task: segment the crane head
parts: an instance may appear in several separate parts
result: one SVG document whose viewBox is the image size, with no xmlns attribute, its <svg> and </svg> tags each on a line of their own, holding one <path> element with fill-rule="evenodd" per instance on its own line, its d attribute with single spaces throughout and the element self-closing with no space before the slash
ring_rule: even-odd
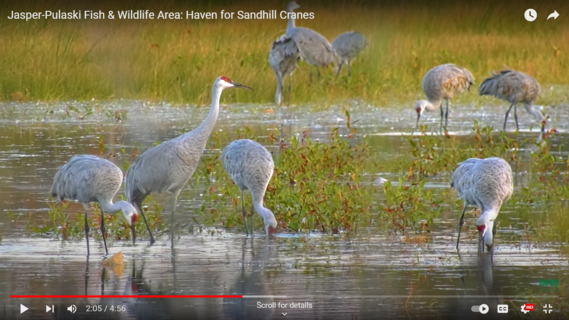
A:
<svg viewBox="0 0 569 320">
<path fill-rule="evenodd" d="M 264 215 L 264 221 L 266 232 L 267 237 L 268 235 L 276 233 L 277 222 L 275 218 L 273 213 L 268 209 L 264 209 L 268 212 L 264 212 L 263 217 Z"/>
<path fill-rule="evenodd" d="M 429 103 L 428 101 L 424 100 L 420 100 L 416 102 L 415 107 L 414 107 L 417 113 L 417 121 L 416 126 L 418 129 L 419 125 L 419 121 L 420 117 L 426 108 Z"/>
<path fill-rule="evenodd" d="M 289 12 L 294 12 L 292 11 L 301 7 L 294 1 L 290 1 L 287 5 L 286 9 L 288 13 Z"/>
<path fill-rule="evenodd" d="M 480 225 L 476 225 L 479 232 L 480 239 L 481 243 L 490 249 L 493 245 L 493 230 L 492 232 L 494 221 L 490 220 L 484 224 Z"/>
<path fill-rule="evenodd" d="M 418 100 L 415 105 L 415 109 L 419 116 L 423 113 L 429 103 L 428 101 L 424 100 Z"/>
<path fill-rule="evenodd" d="M 214 84 L 223 89 L 235 87 L 240 88 L 251 90 L 253 90 L 253 89 L 247 86 L 237 83 L 233 81 L 229 78 L 225 76 L 222 76 L 218 78 Z"/>
<path fill-rule="evenodd" d="M 133 244 L 134 245 L 136 237 L 135 228 L 135 224 L 137 220 L 138 216 L 138 213 L 134 206 L 130 203 L 126 201 L 120 201 L 116 203 L 120 206 L 121 210 L 125 219 L 129 225 L 131 229 Z"/>
</svg>

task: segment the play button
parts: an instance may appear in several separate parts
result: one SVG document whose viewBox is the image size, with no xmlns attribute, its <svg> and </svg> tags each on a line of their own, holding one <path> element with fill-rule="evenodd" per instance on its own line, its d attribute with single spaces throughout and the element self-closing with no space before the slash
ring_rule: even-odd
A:
<svg viewBox="0 0 569 320">
<path fill-rule="evenodd" d="M 22 304 L 20 304 L 20 314 L 21 314 L 27 311 L 28 309 L 27 307 Z"/>
<path fill-rule="evenodd" d="M 479 312 L 482 314 L 487 314 L 489 310 L 489 309 L 488 305 L 484 304 L 481 304 L 479 307 Z"/>
</svg>

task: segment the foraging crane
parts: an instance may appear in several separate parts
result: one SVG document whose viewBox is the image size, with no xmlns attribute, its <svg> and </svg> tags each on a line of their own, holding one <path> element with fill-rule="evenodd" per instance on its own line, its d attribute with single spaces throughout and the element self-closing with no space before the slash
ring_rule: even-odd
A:
<svg viewBox="0 0 569 320">
<path fill-rule="evenodd" d="M 457 241 L 457 251 L 459 245 L 462 226 L 464 223 L 464 215 L 468 205 L 477 205 L 477 203 L 470 191 L 472 174 L 471 176 L 470 171 L 475 164 L 479 162 L 480 159 L 474 158 L 470 158 L 458 164 L 457 168 L 453 172 L 451 180 L 451 188 L 453 188 L 457 191 L 459 198 L 463 200 L 463 210 L 460 219 L 458 236 Z"/>
<path fill-rule="evenodd" d="M 298 48 L 300 53 L 300 57 L 308 63 L 309 67 L 310 81 L 312 81 L 312 73 L 311 69 L 312 65 L 316 66 L 319 79 L 320 79 L 320 75 L 319 66 L 327 66 L 333 63 L 337 64 L 339 60 L 328 40 L 316 31 L 307 28 L 297 27 L 295 25 L 294 10 L 301 7 L 294 1 L 290 1 L 287 5 L 286 9 L 289 16 L 286 35 L 292 38 Z"/>
<path fill-rule="evenodd" d="M 172 195 L 171 229 L 171 245 L 174 249 L 174 219 L 178 195 L 196 170 L 210 134 L 218 117 L 220 96 L 223 90 L 229 88 L 242 88 L 252 90 L 252 88 L 234 82 L 226 76 L 220 76 L 214 83 L 212 89 L 212 103 L 207 117 L 199 127 L 193 130 L 145 151 L 131 165 L 126 174 L 125 185 L 127 198 L 141 213 L 150 236 L 150 244 L 155 242 L 142 209 L 142 203 L 147 196 L 154 192 L 160 193 L 166 191 Z"/>
<path fill-rule="evenodd" d="M 120 168 L 108 160 L 90 155 L 80 155 L 74 157 L 59 169 L 55 175 L 51 191 L 52 197 L 62 201 L 66 200 L 78 201 L 83 205 L 84 209 L 85 235 L 87 247 L 87 258 L 90 254 L 89 247 L 89 226 L 87 220 L 87 212 L 89 203 L 96 202 L 100 205 L 101 211 L 113 214 L 121 210 L 131 228 L 133 241 L 133 245 L 135 241 L 135 230 L 134 225 L 137 218 L 137 211 L 129 202 L 123 201 L 119 201 L 113 204 L 112 200 L 120 188 L 123 180 L 123 174 Z M 102 213 L 100 227 L 103 239 L 106 255 L 108 255 L 104 222 L 104 217 Z"/>
<path fill-rule="evenodd" d="M 272 212 L 263 206 L 263 200 L 266 189 L 273 174 L 274 168 L 274 163 L 270 152 L 264 147 L 258 143 L 247 139 L 241 139 L 234 141 L 224 149 L 221 157 L 224 168 L 241 191 L 242 212 L 244 220 L 247 236 L 249 233 L 247 226 L 247 214 L 244 204 L 244 191 L 249 190 L 252 196 L 251 219 L 251 234 L 253 234 L 253 208 L 264 220 L 265 231 L 267 236 L 276 231 L 277 222 Z"/>
<path fill-rule="evenodd" d="M 496 231 L 495 221 L 503 203 L 510 198 L 513 192 L 513 184 L 512 171 L 510 166 L 505 160 L 495 157 L 483 159 L 471 158 L 459 164 L 455 170 L 452 177 L 451 187 L 457 190 L 461 199 L 465 200 L 464 209 L 460 221 L 457 245 L 457 249 L 463 222 L 464 212 L 468 204 L 476 204 L 482 213 L 476 223 L 479 234 L 479 244 L 478 249 L 479 253 L 484 252 L 484 246 L 488 247 L 491 252 L 491 257 L 493 258 L 494 239 Z"/>
<path fill-rule="evenodd" d="M 289 95 L 288 99 L 290 104 L 291 91 L 292 89 L 292 75 L 296 68 L 300 55 L 298 48 L 292 38 L 285 34 L 281 36 L 273 42 L 272 47 L 269 53 L 269 63 L 277 78 L 277 89 L 275 97 L 275 101 L 277 105 L 281 106 L 284 77 L 289 74 Z"/>
<path fill-rule="evenodd" d="M 366 38 L 360 33 L 356 31 L 346 32 L 341 34 L 332 41 L 332 46 L 336 54 L 340 60 L 336 74 L 337 78 L 341 72 L 342 67 L 345 63 L 348 69 L 348 75 L 351 76 L 351 63 L 368 45 Z"/>
<path fill-rule="evenodd" d="M 415 109 L 417 113 L 417 128 L 419 124 L 420 117 L 425 110 L 430 111 L 435 111 L 440 108 L 441 116 L 441 132 L 443 128 L 443 115 L 445 119 L 444 129 L 448 124 L 448 115 L 450 108 L 450 104 L 449 100 L 452 99 L 455 93 L 461 93 L 470 88 L 474 83 L 474 76 L 465 68 L 452 64 L 444 64 L 433 68 L 426 73 L 422 81 L 422 88 L 428 100 L 420 100 L 416 102 Z M 443 98 L 447 103 L 446 113 L 441 106 L 441 105 Z"/>
<path fill-rule="evenodd" d="M 503 130 L 505 131 L 508 117 L 513 106 L 516 125 L 516 129 L 519 130 L 517 111 L 517 104 L 522 103 L 528 113 L 532 115 L 541 125 L 541 130 L 543 134 L 546 123 L 545 119 L 539 110 L 532 108 L 540 92 L 540 88 L 539 83 L 532 77 L 522 72 L 506 69 L 496 73 L 492 73 L 491 77 L 485 79 L 480 85 L 479 90 L 479 95 L 490 95 L 508 102 L 511 104 L 505 115 Z"/>
</svg>

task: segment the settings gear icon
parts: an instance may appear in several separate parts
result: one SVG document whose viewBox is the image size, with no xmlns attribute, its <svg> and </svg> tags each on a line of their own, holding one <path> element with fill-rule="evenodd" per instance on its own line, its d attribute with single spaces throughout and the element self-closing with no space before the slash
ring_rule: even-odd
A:
<svg viewBox="0 0 569 320">
<path fill-rule="evenodd" d="M 525 315 L 526 314 L 531 311 L 534 310 L 535 307 L 534 304 L 528 304 L 530 303 L 526 304 L 525 304 L 521 306 L 521 313 L 522 311 Z"/>
</svg>

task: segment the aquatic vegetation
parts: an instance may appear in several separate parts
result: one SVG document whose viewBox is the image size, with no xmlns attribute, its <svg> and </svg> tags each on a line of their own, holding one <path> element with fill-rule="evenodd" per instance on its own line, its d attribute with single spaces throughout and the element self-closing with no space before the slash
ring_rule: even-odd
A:
<svg viewBox="0 0 569 320">
<path fill-rule="evenodd" d="M 394 185 L 389 181 L 385 182 L 383 188 L 385 196 L 385 204 L 380 209 L 380 213 L 379 217 L 383 220 L 390 221 L 390 225 L 397 231 L 404 232 L 408 229 L 417 227 L 417 230 L 423 231 L 424 230 L 429 231 L 434 219 L 438 217 L 442 210 L 441 205 L 443 198 L 435 196 L 432 190 L 425 190 L 424 187 L 426 180 L 424 179 L 419 182 L 413 182 L 408 185 L 401 176 L 399 182 Z"/>
<path fill-rule="evenodd" d="M 510 138 L 507 134 L 502 131 L 497 135 L 493 132 L 494 128 L 490 126 L 483 126 L 475 120 L 472 129 L 475 134 L 471 137 L 475 140 L 466 143 L 462 142 L 455 137 L 430 134 L 426 133 L 428 128 L 425 124 L 420 126 L 420 136 L 408 136 L 407 140 L 411 148 L 411 152 L 413 156 L 410 164 L 407 157 L 402 159 L 405 166 L 401 170 L 408 168 L 409 175 L 418 178 L 425 176 L 431 176 L 443 172 L 452 172 L 455 168 L 457 164 L 469 158 L 501 157 L 508 160 L 513 161 L 519 158 L 519 152 L 520 146 L 528 143 L 528 141 L 519 141 L 514 138 Z"/>
<path fill-rule="evenodd" d="M 259 133 L 247 127 L 237 129 L 236 133 L 219 130 L 213 132 L 205 152 L 191 182 L 191 192 L 185 192 L 181 195 L 190 205 L 181 210 L 189 211 L 192 221 L 177 225 L 181 233 L 216 232 L 214 227 L 239 228 L 243 226 L 239 190 L 224 170 L 219 158 L 223 147 L 236 138 L 246 138 L 259 141 L 272 152 L 275 163 L 275 171 L 265 195 L 265 205 L 275 213 L 281 232 L 322 232 L 331 234 L 371 227 L 381 228 L 404 234 L 430 232 L 434 219 L 453 210 L 458 216 L 462 203 L 450 189 L 426 188 L 426 182 L 433 178 L 448 180 L 457 163 L 471 157 L 500 156 L 509 161 L 515 171 L 527 171 L 527 177 L 521 181 L 507 205 L 530 215 L 534 206 L 548 206 L 548 211 L 537 218 L 528 218 L 527 237 L 533 242 L 569 242 L 569 222 L 564 205 L 569 196 L 569 164 L 554 157 L 549 140 L 555 133 L 554 128 L 547 132 L 544 143 L 537 145 L 530 139 L 522 139 L 517 134 L 492 132 L 492 128 L 473 122 L 473 136 L 459 138 L 427 133 L 427 126 L 421 126 L 421 135 L 402 137 L 408 144 L 410 151 L 393 160 L 389 171 L 400 172 L 395 180 L 385 182 L 382 189 L 373 187 L 370 180 L 379 169 L 379 161 L 370 150 L 367 139 L 359 135 L 347 110 L 345 127 L 333 127 L 326 139 L 312 140 L 309 130 L 286 139 L 276 127 L 258 138 Z M 28 223 L 30 233 L 47 234 L 63 239 L 83 237 L 83 217 L 80 209 L 66 210 L 66 206 L 50 204 L 49 217 L 40 223 Z M 147 199 L 144 204 L 150 226 L 158 238 L 169 231 L 169 221 L 162 218 L 164 199 L 157 197 Z M 125 222 L 112 215 L 105 215 L 106 223 L 118 225 L 108 229 L 108 239 L 130 239 L 130 231 Z M 125 172 L 138 153 L 138 148 L 128 150 L 122 148 L 114 156 Z M 100 135 L 93 140 L 101 156 L 107 157 L 105 137 Z M 100 211 L 96 205 L 95 214 L 89 217 L 89 224 L 96 230 L 101 216 Z M 144 238 L 147 233 L 143 223 L 136 223 L 138 237 Z M 245 207 L 249 212 L 251 205 L 250 196 L 246 192 Z M 255 214 L 254 221 L 257 230 L 263 222 Z M 529 149 L 533 152 L 519 151 Z"/>
</svg>

